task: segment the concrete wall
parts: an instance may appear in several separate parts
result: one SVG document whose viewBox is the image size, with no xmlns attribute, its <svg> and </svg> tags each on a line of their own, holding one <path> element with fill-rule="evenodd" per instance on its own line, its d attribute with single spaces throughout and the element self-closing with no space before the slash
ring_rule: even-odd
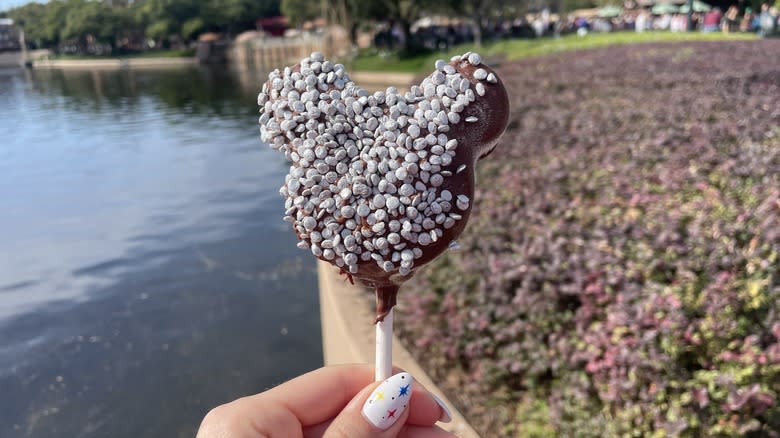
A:
<svg viewBox="0 0 780 438">
<path fill-rule="evenodd" d="M 324 357 L 326 365 L 349 363 L 374 363 L 374 296 L 364 288 L 351 284 L 338 274 L 338 269 L 327 263 L 318 260 L 318 269 Z M 442 399 L 451 410 L 453 422 L 438 425 L 462 438 L 475 438 L 479 436 L 460 413 L 399 341 L 393 338 L 393 363 L 411 373 L 419 383 Z"/>
</svg>

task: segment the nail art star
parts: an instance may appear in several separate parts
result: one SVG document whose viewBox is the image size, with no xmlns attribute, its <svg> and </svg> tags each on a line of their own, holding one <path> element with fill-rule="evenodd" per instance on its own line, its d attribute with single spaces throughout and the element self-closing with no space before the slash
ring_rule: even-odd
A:
<svg viewBox="0 0 780 438">
<path fill-rule="evenodd" d="M 387 417 L 390 418 L 394 418 L 396 413 L 397 409 L 393 409 L 395 410 L 388 410 Z"/>
<path fill-rule="evenodd" d="M 408 393 L 410 385 L 407 385 L 400 388 L 399 398 L 401 396 L 408 396 Z"/>
<path fill-rule="evenodd" d="M 376 393 L 376 395 L 375 400 L 379 401 L 380 400 L 384 400 L 384 395 L 382 391 L 380 391 Z"/>
</svg>

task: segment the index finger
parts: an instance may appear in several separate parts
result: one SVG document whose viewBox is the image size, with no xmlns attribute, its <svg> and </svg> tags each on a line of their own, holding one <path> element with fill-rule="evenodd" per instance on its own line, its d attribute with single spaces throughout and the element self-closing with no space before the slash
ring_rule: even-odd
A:
<svg viewBox="0 0 780 438">
<path fill-rule="evenodd" d="M 283 406 L 295 415 L 304 427 L 316 424 L 336 416 L 354 396 L 373 381 L 374 370 L 371 366 L 361 364 L 324 367 L 295 378 L 264 393 L 249 397 L 249 399 L 268 400 Z"/>
<path fill-rule="evenodd" d="M 248 403 L 273 402 L 284 407 L 296 417 L 304 428 L 322 423 L 335 417 L 349 402 L 352 398 L 364 388 L 374 382 L 374 367 L 363 364 L 351 364 L 326 367 L 307 373 L 263 393 L 242 399 Z M 434 424 L 442 415 L 442 409 L 421 385 L 416 385 L 412 394 L 414 409 L 410 409 L 409 424 L 428 426 Z M 403 371 L 396 367 L 392 373 Z"/>
</svg>

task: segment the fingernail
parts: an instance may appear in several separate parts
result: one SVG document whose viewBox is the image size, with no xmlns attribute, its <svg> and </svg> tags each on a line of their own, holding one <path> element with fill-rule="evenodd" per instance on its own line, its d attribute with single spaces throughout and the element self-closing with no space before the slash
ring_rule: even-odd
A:
<svg viewBox="0 0 780 438">
<path fill-rule="evenodd" d="M 392 376 L 381 383 L 371 394 L 364 404 L 362 411 L 363 416 L 372 424 L 383 431 L 396 422 L 408 405 L 412 393 L 413 381 L 412 376 L 408 373 L 403 372 Z"/>
<path fill-rule="evenodd" d="M 449 409 L 443 401 L 438 397 L 435 394 L 431 393 L 432 398 L 436 401 L 437 404 L 441 407 L 442 411 L 441 415 L 438 421 L 445 423 L 449 423 L 452 419 L 452 415 Z"/>
</svg>

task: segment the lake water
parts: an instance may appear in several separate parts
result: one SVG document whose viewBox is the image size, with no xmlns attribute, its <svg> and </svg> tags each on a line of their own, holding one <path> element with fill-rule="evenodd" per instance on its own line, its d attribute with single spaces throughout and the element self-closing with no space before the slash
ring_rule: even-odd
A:
<svg viewBox="0 0 780 438">
<path fill-rule="evenodd" d="M 256 392 L 323 364 L 315 265 L 309 254 L 295 247 L 295 236 L 282 221 L 283 203 L 277 192 L 287 170 L 283 157 L 258 141 L 256 98 L 260 75 L 194 68 L 157 71 L 106 71 L 92 72 L 0 70 L 0 437 L 192 437 L 207 409 L 240 396 Z"/>
</svg>

